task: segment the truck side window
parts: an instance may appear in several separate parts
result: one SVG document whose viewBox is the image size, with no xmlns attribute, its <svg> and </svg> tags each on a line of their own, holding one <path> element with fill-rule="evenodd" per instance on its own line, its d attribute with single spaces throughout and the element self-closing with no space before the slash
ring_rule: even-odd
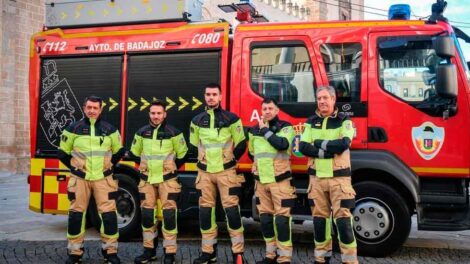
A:
<svg viewBox="0 0 470 264">
<path fill-rule="evenodd" d="M 379 38 L 378 42 L 380 83 L 384 90 L 414 106 L 418 105 L 425 100 L 429 101 L 436 97 L 435 83 L 436 79 L 435 69 L 438 64 L 445 62 L 445 59 L 438 57 L 433 48 L 431 36 L 412 36 L 410 37 L 387 37 Z"/>
<path fill-rule="evenodd" d="M 360 102 L 360 97 L 362 54 L 362 48 L 360 43 L 341 43 L 339 44 L 322 44 L 320 47 L 322 57 L 329 82 L 331 86 L 335 87 L 337 94 L 337 102 Z"/>
<path fill-rule="evenodd" d="M 309 55 L 307 49 L 303 46 L 298 45 L 272 46 L 266 47 L 260 47 L 252 48 L 251 53 L 251 89 L 262 97 L 267 97 L 276 99 L 280 103 L 305 102 L 315 102 L 314 87 L 314 79 Z"/>
</svg>

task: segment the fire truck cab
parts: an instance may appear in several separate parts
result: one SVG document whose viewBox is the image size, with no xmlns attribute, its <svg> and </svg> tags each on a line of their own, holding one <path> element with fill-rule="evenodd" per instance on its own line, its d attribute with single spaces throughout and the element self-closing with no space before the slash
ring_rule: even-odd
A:
<svg viewBox="0 0 470 264">
<path fill-rule="evenodd" d="M 68 169 L 58 161 L 56 154 L 60 133 L 69 124 L 83 117 L 81 102 L 90 94 L 101 96 L 105 101 L 103 117 L 120 129 L 124 146 L 129 147 L 138 128 L 146 123 L 149 103 L 155 98 L 168 102 L 168 120 L 188 135 L 190 119 L 204 109 L 203 88 L 208 82 L 220 82 L 223 94 L 222 106 L 240 116 L 246 128 L 259 121 L 261 101 L 266 97 L 275 98 L 280 106 L 280 118 L 293 124 L 297 135 L 293 142 L 292 167 L 298 198 L 292 216 L 296 223 L 312 219 L 306 193 L 308 182 L 306 159 L 298 151 L 298 142 L 305 120 L 315 112 L 315 88 L 329 84 L 337 90 L 337 108 L 352 118 L 356 132 L 352 145 L 352 180 L 357 194 L 353 221 L 359 252 L 371 256 L 389 255 L 405 242 L 410 231 L 412 215 L 417 214 L 418 228 L 422 230 L 470 230 L 470 209 L 468 192 L 470 175 L 470 72 L 457 40 L 462 34 L 445 21 L 399 20 L 275 23 L 243 23 L 234 28 L 225 22 L 192 22 L 183 20 L 145 23 L 54 27 L 32 36 L 30 54 L 31 140 L 30 209 L 41 213 L 68 214 L 67 192 Z M 140 226 L 137 164 L 123 160 L 115 169 L 115 177 L 119 180 L 120 194 L 117 201 L 121 239 L 130 238 Z M 198 215 L 198 195 L 194 187 L 196 155 L 194 149 L 179 175 L 183 188 L 179 204 L 179 221 Z M 243 216 L 257 218 L 251 162 L 246 154 L 239 160 L 238 169 L 246 178 L 240 203 Z M 95 226 L 101 225 L 92 202 L 89 210 L 90 220 Z M 92 7 L 82 5 L 80 12 Z"/>
</svg>

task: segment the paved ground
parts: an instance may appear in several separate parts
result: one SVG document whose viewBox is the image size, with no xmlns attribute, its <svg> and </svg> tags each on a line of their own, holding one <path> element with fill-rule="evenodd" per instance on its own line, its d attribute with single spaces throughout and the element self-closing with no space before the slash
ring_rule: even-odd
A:
<svg viewBox="0 0 470 264">
<path fill-rule="evenodd" d="M 66 216 L 43 215 L 29 211 L 28 206 L 28 188 L 25 175 L 17 175 L 0 172 L 0 245 L 0 263 L 63 263 L 66 253 L 65 248 L 66 244 L 65 237 L 67 220 Z M 452 232 L 432 232 L 416 230 L 416 219 L 413 219 L 413 227 L 409 238 L 404 247 L 390 257 L 378 259 L 370 258 L 361 258 L 361 263 L 470 263 L 470 231 Z M 306 222 L 302 225 L 294 225 L 294 238 L 295 243 L 294 263 L 313 263 L 312 257 L 313 251 L 311 246 L 313 226 L 311 222 Z M 197 224 L 188 222 L 183 230 L 180 230 L 181 238 L 177 263 L 190 263 L 193 258 L 199 254 L 199 236 Z M 259 223 L 255 222 L 250 219 L 243 219 L 246 227 L 247 250 L 246 257 L 249 263 L 254 263 L 254 259 L 259 259 L 264 249 L 263 243 L 260 239 Z M 87 229 L 87 235 L 85 263 L 99 263 L 101 258 L 99 250 L 99 237 L 94 228 Z M 120 255 L 126 263 L 131 263 L 134 256 L 140 252 L 141 243 L 137 242 L 120 243 Z M 222 237 L 219 249 L 219 263 L 229 263 L 230 251 L 228 237 L 221 229 Z M 334 255 L 337 261 L 333 263 L 339 263 L 339 255 Z"/>
<path fill-rule="evenodd" d="M 25 242 L 27 241 L 2 241 L 0 244 L 0 263 L 64 263 L 66 258 L 65 241 Z M 427 264 L 448 263 L 459 264 L 470 263 L 470 251 L 442 249 L 409 248 L 405 247 L 389 257 L 380 259 L 363 257 L 359 257 L 360 263 L 395 264 L 425 263 Z M 195 241 L 182 241 L 177 256 L 176 263 L 189 264 L 199 253 L 199 242 Z M 119 255 L 124 263 L 133 263 L 133 259 L 135 255 L 140 253 L 141 244 L 136 242 L 131 243 L 120 243 L 120 250 Z M 313 263 L 313 251 L 308 245 L 302 244 L 296 245 L 293 261 L 296 264 L 309 264 Z M 85 243 L 86 253 L 83 259 L 85 263 L 101 263 L 102 257 L 99 248 L 100 245 L 98 241 L 90 241 Z M 248 242 L 245 256 L 247 263 L 252 264 L 261 258 L 264 249 L 260 242 Z M 218 263 L 232 263 L 230 249 L 228 241 L 223 241 L 220 245 L 218 253 Z M 163 253 L 161 248 L 158 249 L 158 260 L 153 263 L 160 263 L 161 257 Z M 335 253 L 333 263 L 340 263 L 340 255 Z"/>
</svg>

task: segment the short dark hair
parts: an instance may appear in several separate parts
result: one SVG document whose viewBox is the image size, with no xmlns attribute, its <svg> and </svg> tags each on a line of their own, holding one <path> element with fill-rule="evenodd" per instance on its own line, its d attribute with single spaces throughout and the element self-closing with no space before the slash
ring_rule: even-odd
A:
<svg viewBox="0 0 470 264">
<path fill-rule="evenodd" d="M 264 98 L 262 102 L 262 104 L 267 104 L 272 103 L 276 106 L 278 107 L 278 103 L 276 99 L 272 98 Z"/>
<path fill-rule="evenodd" d="M 209 83 L 204 87 L 207 88 L 216 88 L 220 91 L 218 92 L 221 92 L 221 88 L 219 84 L 217 83 Z"/>
<path fill-rule="evenodd" d="M 83 106 L 85 106 L 88 101 L 94 102 L 98 102 L 100 106 L 101 109 L 103 101 L 102 98 L 94 95 L 92 95 L 90 96 L 86 97 L 83 103 Z"/>
<path fill-rule="evenodd" d="M 153 101 L 152 101 L 150 106 L 149 109 L 150 112 L 150 108 L 153 106 L 160 106 L 162 107 L 164 111 L 166 111 L 167 103 L 164 101 L 157 99 Z"/>
</svg>

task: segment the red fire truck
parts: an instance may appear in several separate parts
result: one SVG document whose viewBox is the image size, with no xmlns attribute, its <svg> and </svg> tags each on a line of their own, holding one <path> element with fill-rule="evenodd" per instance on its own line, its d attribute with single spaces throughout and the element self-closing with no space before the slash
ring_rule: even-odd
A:
<svg viewBox="0 0 470 264">
<path fill-rule="evenodd" d="M 383 256 L 391 253 L 404 243 L 410 231 L 412 215 L 416 214 L 419 230 L 470 230 L 469 182 L 470 176 L 470 72 L 456 38 L 467 38 L 460 30 L 455 29 L 440 16 L 430 20 L 403 20 L 271 23 L 241 23 L 234 29 L 228 22 L 191 22 L 186 12 L 180 20 L 143 21 L 127 24 L 117 23 L 102 24 L 98 21 L 77 26 L 70 22 L 61 26 L 59 21 L 101 14 L 84 3 L 69 3 L 64 10 L 57 4 L 48 9 L 58 8 L 51 21 L 57 23 L 32 36 L 30 53 L 31 168 L 29 178 L 31 211 L 50 214 L 67 214 L 69 205 L 66 190 L 69 172 L 56 156 L 60 132 L 69 124 L 84 117 L 80 104 L 87 95 L 94 94 L 105 98 L 103 117 L 120 129 L 124 145 L 129 147 L 136 129 L 147 122 L 148 105 L 155 97 L 168 102 L 168 115 L 171 122 L 187 134 L 191 117 L 204 110 L 203 87 L 210 82 L 220 82 L 223 92 L 223 107 L 239 115 L 246 127 L 254 125 L 260 117 L 260 104 L 265 96 L 279 100 L 280 118 L 293 123 L 298 136 L 302 132 L 304 121 L 315 111 L 315 88 L 329 84 L 336 88 L 338 109 L 353 118 L 356 133 L 352 145 L 352 178 L 357 195 L 354 213 L 354 227 L 360 253 L 373 256 Z M 134 162 L 122 161 L 115 169 L 115 176 L 119 181 L 120 193 L 117 203 L 121 238 L 125 239 L 139 233 L 140 219 L 139 198 L 137 187 L 139 177 Z M 296 149 L 298 137 L 293 141 L 292 166 L 298 197 L 293 218 L 296 223 L 311 219 L 307 196 L 306 159 Z M 195 153 L 190 153 L 191 157 L 179 174 L 183 189 L 179 207 L 179 220 L 197 216 L 198 195 L 194 187 L 195 173 Z M 239 162 L 238 168 L 246 177 L 241 203 L 242 215 L 257 219 L 250 159 L 245 155 Z M 231 6 L 242 14 L 246 22 L 255 21 L 257 16 L 251 9 Z M 92 203 L 88 213 L 91 223 L 100 226 L 99 218 Z M 110 14 L 127 12 L 112 1 L 105 9 Z"/>
</svg>

